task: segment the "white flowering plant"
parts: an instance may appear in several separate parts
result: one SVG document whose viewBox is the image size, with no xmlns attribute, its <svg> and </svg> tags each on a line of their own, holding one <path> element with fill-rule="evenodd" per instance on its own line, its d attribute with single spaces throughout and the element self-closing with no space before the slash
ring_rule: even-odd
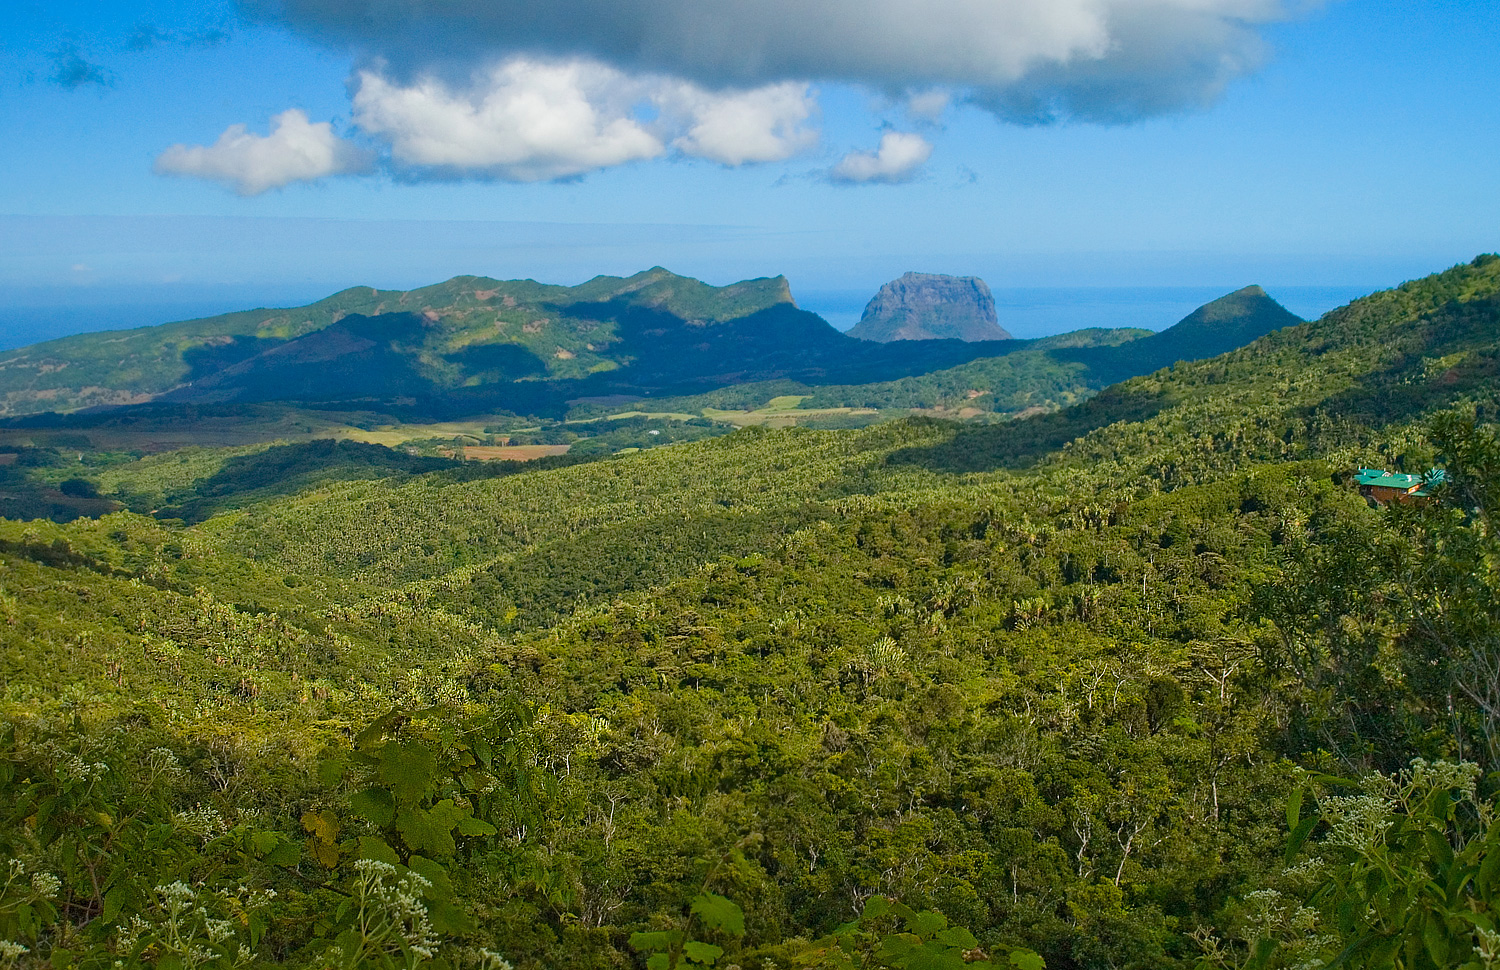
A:
<svg viewBox="0 0 1500 970">
<path fill-rule="evenodd" d="M 340 930 L 328 955 L 330 965 L 349 970 L 364 967 L 410 970 L 433 958 L 439 943 L 423 897 L 432 884 L 418 873 L 387 862 L 371 859 L 361 859 L 356 862 L 349 895 L 335 912 L 335 920 Z"/>
<path fill-rule="evenodd" d="M 1324 794 L 1313 813 L 1303 816 L 1304 789 L 1291 798 L 1286 816 L 1292 832 L 1287 853 L 1288 890 L 1305 885 L 1297 897 L 1272 889 L 1259 890 L 1249 901 L 1264 919 L 1241 965 L 1247 969 L 1343 967 L 1355 970 L 1500 970 L 1500 827 L 1495 826 L 1496 801 L 1479 795 L 1480 770 L 1475 764 L 1416 761 L 1393 775 L 1372 773 L 1357 784 L 1318 776 L 1307 786 L 1338 787 L 1346 794 Z"/>
<path fill-rule="evenodd" d="M 0 957 L 7 963 L 13 963 L 33 946 L 59 919 L 57 904 L 61 891 L 61 882 L 52 872 L 29 865 L 23 860 L 12 858 L 5 865 L 3 886 L 0 886 Z"/>
<path fill-rule="evenodd" d="M 211 890 L 203 886 L 177 881 L 153 887 L 151 902 L 116 930 L 114 948 L 118 958 L 163 970 L 231 970 L 252 964 L 258 935 L 250 929 L 254 922 L 245 917 L 268 906 L 276 894 L 271 890 L 251 890 L 242 886 L 235 890 Z"/>
</svg>

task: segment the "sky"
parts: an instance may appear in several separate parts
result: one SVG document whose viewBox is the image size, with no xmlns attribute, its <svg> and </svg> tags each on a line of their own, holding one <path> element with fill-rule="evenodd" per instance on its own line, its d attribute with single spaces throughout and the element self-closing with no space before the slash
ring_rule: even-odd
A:
<svg viewBox="0 0 1500 970">
<path fill-rule="evenodd" d="M 1478 0 L 825 0 L 429 0 L 9 0 L 0 13 L 0 305 L 0 344 L 51 332 L 144 324 L 187 312 L 306 302 L 352 284 L 407 288 L 465 273 L 566 283 L 658 265 L 716 283 L 784 273 L 799 301 L 845 326 L 879 284 L 908 270 L 982 276 L 1032 329 L 1065 328 L 1087 315 L 1139 326 L 1141 314 L 1259 281 L 1304 316 L 1500 246 L 1500 4 Z"/>
</svg>

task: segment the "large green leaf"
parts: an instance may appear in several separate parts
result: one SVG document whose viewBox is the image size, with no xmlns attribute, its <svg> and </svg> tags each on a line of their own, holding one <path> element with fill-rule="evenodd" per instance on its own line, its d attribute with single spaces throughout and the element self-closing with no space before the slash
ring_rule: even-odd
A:
<svg viewBox="0 0 1500 970">
<path fill-rule="evenodd" d="M 1045 961 L 1040 955 L 1028 949 L 1018 949 L 1011 952 L 1009 962 L 1019 970 L 1045 970 Z"/>
<path fill-rule="evenodd" d="M 906 923 L 909 931 L 925 938 L 934 935 L 948 926 L 948 921 L 940 914 L 930 910 L 926 910 L 907 918 Z"/>
<path fill-rule="evenodd" d="M 455 827 L 465 814 L 465 810 L 459 807 L 450 799 L 443 799 L 428 810 L 413 806 L 401 809 L 395 820 L 395 826 L 410 849 L 440 856 L 450 856 L 455 852 L 456 846 L 452 833 Z"/>
<path fill-rule="evenodd" d="M 390 845 L 380 838 L 368 836 L 361 836 L 358 840 L 358 848 L 359 858 L 385 862 L 392 865 L 400 864 L 400 859 L 398 855 Z"/>
<path fill-rule="evenodd" d="M 390 742 L 381 749 L 380 756 L 379 779 L 388 786 L 400 804 L 414 804 L 429 790 L 434 781 L 436 770 L 436 759 L 434 754 L 427 746 L 417 742 Z"/>
<path fill-rule="evenodd" d="M 457 831 L 462 835 L 472 837 L 488 836 L 496 834 L 498 830 L 489 823 L 467 814 L 458 822 Z"/>
<path fill-rule="evenodd" d="M 902 970 L 963 970 L 965 963 L 962 953 L 940 945 L 928 943 L 911 949 L 895 964 Z"/>
<path fill-rule="evenodd" d="M 704 966 L 712 966 L 724 952 L 722 948 L 714 945 L 694 940 L 689 940 L 683 946 L 683 953 L 690 960 Z"/>
<path fill-rule="evenodd" d="M 741 936 L 745 933 L 743 909 L 726 897 L 703 891 L 695 897 L 691 906 L 691 912 L 699 918 L 705 926 L 736 936 Z"/>
<path fill-rule="evenodd" d="M 978 941 L 968 929 L 961 927 L 950 927 L 935 934 L 933 938 L 940 943 L 966 950 L 972 949 L 978 946 Z"/>
<path fill-rule="evenodd" d="M 640 952 L 667 950 L 671 949 L 680 935 L 675 931 L 637 931 L 628 938 L 630 946 Z"/>
<path fill-rule="evenodd" d="M 350 809 L 373 824 L 382 827 L 389 825 L 393 821 L 395 810 L 395 801 L 390 791 L 376 787 L 371 787 L 356 793 L 350 797 Z"/>
</svg>

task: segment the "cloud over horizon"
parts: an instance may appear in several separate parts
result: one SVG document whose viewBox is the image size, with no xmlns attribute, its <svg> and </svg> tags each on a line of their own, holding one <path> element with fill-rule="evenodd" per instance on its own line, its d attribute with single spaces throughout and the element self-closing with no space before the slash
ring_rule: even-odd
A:
<svg viewBox="0 0 1500 970">
<path fill-rule="evenodd" d="M 688 83 L 677 83 L 656 94 L 654 100 L 666 118 L 686 117 L 689 130 L 672 142 L 673 146 L 688 155 L 704 158 L 729 166 L 786 160 L 815 145 L 819 133 L 806 125 L 818 109 L 806 83 L 786 82 L 743 91 L 712 92 Z"/>
<path fill-rule="evenodd" d="M 849 153 L 827 173 L 831 181 L 848 184 L 876 183 L 895 184 L 910 181 L 931 156 L 933 145 L 919 134 L 889 131 L 883 134 L 875 152 L 858 151 Z"/>
<path fill-rule="evenodd" d="M 497 66 L 467 91 L 455 90 L 433 77 L 402 86 L 373 71 L 360 71 L 354 100 L 354 117 L 361 130 L 389 141 L 393 160 L 399 165 L 451 176 L 478 175 L 523 182 L 559 179 L 661 155 L 666 150 L 662 140 L 629 115 L 630 100 L 619 73 L 601 65 L 582 62 L 547 64 L 518 58 Z"/>
<path fill-rule="evenodd" d="M 937 125 L 951 104 L 972 104 L 1007 122 L 1029 125 L 1067 121 L 1118 124 L 1210 105 L 1233 80 L 1257 70 L 1268 55 L 1260 28 L 1318 4 L 1322 0 L 720 0 L 709 8 L 693 0 L 367 0 L 237 0 L 247 16 L 281 24 L 357 58 L 351 86 L 354 122 L 363 133 L 387 145 L 390 166 L 405 179 L 562 180 L 617 166 L 668 157 L 695 157 L 730 167 L 789 160 L 817 145 L 819 106 L 812 85 L 821 81 L 862 86 L 901 105 L 910 123 Z M 161 156 L 157 171 L 216 179 L 245 194 L 371 167 L 371 156 L 301 118 L 283 129 L 263 138 L 234 125 L 212 146 L 174 146 Z M 914 134 L 887 131 L 876 151 L 855 151 L 822 174 L 848 184 L 909 181 L 934 151 L 931 141 Z"/>
<path fill-rule="evenodd" d="M 1066 119 L 1117 124 L 1212 102 L 1228 83 L 1260 67 L 1267 53 L 1258 29 L 1315 4 L 1318 0 L 723 0 L 708 7 L 694 0 L 559 0 L 541 5 L 527 0 L 238 0 L 247 17 L 281 23 L 319 42 L 389 62 L 393 75 L 409 78 L 468 69 L 511 57 L 597 60 L 630 75 L 661 75 L 712 88 L 757 88 L 788 81 L 849 83 L 892 92 L 955 88 L 1002 119 L 1029 124 Z"/>
<path fill-rule="evenodd" d="M 273 117 L 271 133 L 264 136 L 249 132 L 247 126 L 238 123 L 225 130 L 214 144 L 208 146 L 176 144 L 160 153 L 153 168 L 159 174 L 207 179 L 224 183 L 243 196 L 252 196 L 299 181 L 311 181 L 333 175 L 368 171 L 372 162 L 370 153 L 336 135 L 329 122 L 311 123 L 304 112 L 292 108 Z"/>
<path fill-rule="evenodd" d="M 663 77 L 633 77 L 606 65 L 589 60 L 545 61 L 516 57 L 479 72 L 464 86 L 428 76 L 401 84 L 374 67 L 358 71 L 352 83 L 353 122 L 360 132 L 388 148 L 388 163 L 399 177 L 410 180 L 478 179 L 517 182 L 565 180 L 612 167 L 674 155 L 708 160 L 728 167 L 784 161 L 816 145 L 820 134 L 812 124 L 818 107 L 808 85 L 789 82 L 745 90 L 711 91 L 691 83 Z M 212 146 L 174 145 L 157 157 L 156 173 L 218 181 L 249 197 L 299 181 L 374 170 L 378 154 L 337 136 L 328 122 L 311 124 L 304 113 L 294 109 L 275 116 L 270 135 L 251 134 L 243 123 L 230 126 Z"/>
<path fill-rule="evenodd" d="M 786 160 L 816 144 L 819 133 L 808 125 L 817 108 L 807 85 L 790 82 L 746 90 L 711 91 L 685 81 L 650 76 L 633 77 L 609 66 L 590 60 L 542 61 L 518 56 L 477 74 L 468 85 L 454 85 L 428 75 L 402 85 L 375 70 L 360 70 L 354 100 L 354 120 L 363 132 L 388 142 L 395 165 L 411 178 L 486 178 L 519 182 L 567 179 L 610 167 L 661 157 L 672 153 L 709 160 L 729 167 Z"/>
</svg>

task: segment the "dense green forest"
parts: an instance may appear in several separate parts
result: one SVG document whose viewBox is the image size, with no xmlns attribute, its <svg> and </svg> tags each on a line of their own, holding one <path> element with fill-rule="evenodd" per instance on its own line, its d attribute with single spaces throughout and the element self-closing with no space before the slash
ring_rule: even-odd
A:
<svg viewBox="0 0 1500 970">
<path fill-rule="evenodd" d="M 0 525 L 0 841 L 10 863 L 0 895 L 0 961 L 18 967 L 675 968 L 1475 968 L 1499 966 L 1500 548 L 1494 526 L 1500 479 L 1500 258 L 1488 256 L 1263 337 L 1244 349 L 1129 379 L 1074 407 L 991 425 L 913 418 L 844 430 L 756 428 L 650 450 L 481 465 L 333 440 L 135 454 L 20 446 L 0 472 L 41 481 L 78 517 L 20 508 Z M 1379 508 L 1359 495 L 1351 473 L 1367 466 L 1447 473 L 1429 501 Z"/>
</svg>

